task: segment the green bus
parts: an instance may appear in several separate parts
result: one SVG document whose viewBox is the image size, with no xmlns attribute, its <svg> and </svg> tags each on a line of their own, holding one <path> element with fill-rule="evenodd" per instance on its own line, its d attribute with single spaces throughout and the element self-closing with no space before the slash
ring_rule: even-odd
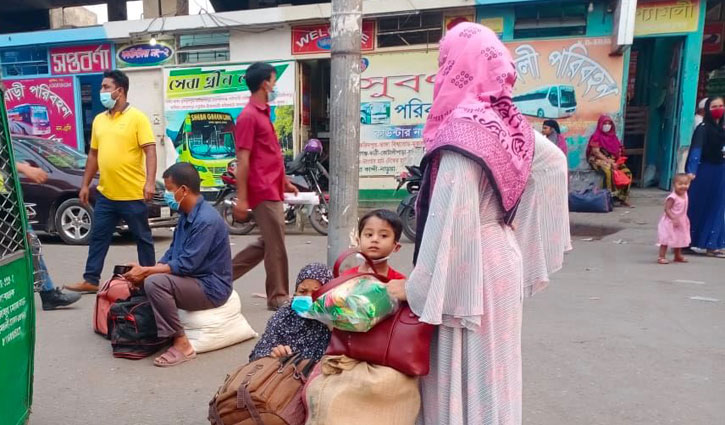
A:
<svg viewBox="0 0 725 425">
<path fill-rule="evenodd" d="M 192 164 L 200 174 L 203 190 L 209 190 L 222 186 L 221 174 L 225 172 L 230 161 L 236 158 L 234 131 L 234 118 L 227 112 L 211 112 L 196 112 L 187 114 L 176 137 L 174 144 L 179 155 L 178 162 L 187 162 Z"/>
</svg>

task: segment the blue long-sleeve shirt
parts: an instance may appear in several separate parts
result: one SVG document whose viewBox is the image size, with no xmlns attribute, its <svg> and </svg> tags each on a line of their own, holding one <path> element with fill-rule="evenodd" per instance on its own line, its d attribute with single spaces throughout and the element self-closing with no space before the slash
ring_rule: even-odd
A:
<svg viewBox="0 0 725 425">
<path fill-rule="evenodd" d="M 217 211 L 200 197 L 192 211 L 188 214 L 181 212 L 171 245 L 159 262 L 168 265 L 174 275 L 193 277 L 200 281 L 207 296 L 214 304 L 218 306 L 226 302 L 232 291 L 232 263 L 229 236 L 227 226 Z"/>
</svg>

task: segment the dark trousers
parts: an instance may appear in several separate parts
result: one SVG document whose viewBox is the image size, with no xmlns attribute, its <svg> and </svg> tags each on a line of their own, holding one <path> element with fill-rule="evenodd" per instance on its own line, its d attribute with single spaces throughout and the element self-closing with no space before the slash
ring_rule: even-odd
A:
<svg viewBox="0 0 725 425">
<path fill-rule="evenodd" d="M 137 244 L 138 261 L 141 266 L 153 266 L 155 262 L 155 254 L 151 230 L 148 223 L 148 208 L 143 200 L 131 201 L 116 201 L 110 200 L 99 193 L 94 208 L 94 217 L 84 277 L 84 281 L 98 286 L 103 268 L 104 262 L 118 224 L 122 218 L 128 226 Z"/>
<path fill-rule="evenodd" d="M 157 326 L 158 338 L 184 336 L 184 330 L 179 318 L 178 309 L 193 311 L 211 309 L 217 307 L 206 297 L 201 284 L 197 279 L 169 274 L 154 274 L 144 280 L 144 289 L 153 309 Z"/>
<path fill-rule="evenodd" d="M 267 278 L 265 283 L 268 307 L 277 307 L 287 300 L 289 295 L 288 259 L 284 241 L 285 233 L 283 202 L 265 201 L 254 208 L 253 212 L 255 220 L 261 232 L 261 236 L 257 241 L 253 242 L 234 256 L 232 261 L 234 281 L 245 274 L 263 260 Z"/>
</svg>

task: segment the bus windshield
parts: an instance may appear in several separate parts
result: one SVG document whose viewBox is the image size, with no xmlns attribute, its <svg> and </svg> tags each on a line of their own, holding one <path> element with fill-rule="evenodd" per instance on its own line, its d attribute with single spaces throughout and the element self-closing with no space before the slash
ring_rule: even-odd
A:
<svg viewBox="0 0 725 425">
<path fill-rule="evenodd" d="M 188 140 L 190 152 L 194 158 L 205 160 L 222 159 L 233 157 L 235 153 L 233 134 L 230 132 L 220 132 L 215 128 L 211 128 L 210 131 L 199 133 L 195 132 L 188 134 Z"/>
<path fill-rule="evenodd" d="M 575 93 L 571 88 L 561 87 L 560 92 L 560 107 L 567 108 L 576 106 L 576 102 Z"/>
<path fill-rule="evenodd" d="M 42 106 L 38 107 L 39 106 L 35 106 L 31 108 L 32 114 L 32 121 L 37 122 L 48 122 L 49 118 L 48 113 L 46 108 Z"/>
<path fill-rule="evenodd" d="M 188 148 L 193 158 L 201 160 L 214 160 L 232 158 L 236 155 L 234 135 L 234 122 L 231 115 L 224 113 L 211 112 L 207 113 L 193 113 L 189 114 L 179 134 L 180 142 L 188 144 Z"/>
</svg>

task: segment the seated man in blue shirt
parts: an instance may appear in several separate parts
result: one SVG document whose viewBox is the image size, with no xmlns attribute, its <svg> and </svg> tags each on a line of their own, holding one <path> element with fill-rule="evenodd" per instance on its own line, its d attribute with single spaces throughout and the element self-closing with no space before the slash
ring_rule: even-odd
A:
<svg viewBox="0 0 725 425">
<path fill-rule="evenodd" d="M 227 301 L 232 291 L 232 270 L 230 244 L 227 226 L 217 211 L 205 201 L 200 193 L 200 175 L 190 163 L 177 163 L 166 170 L 163 175 L 166 191 L 164 196 L 170 207 L 180 213 L 178 224 L 174 232 L 171 246 L 155 266 L 145 267 L 136 265 L 124 276 L 136 285 L 142 284 L 153 308 L 159 337 L 173 337 L 173 344 L 167 352 L 155 359 L 154 364 L 161 367 L 174 366 L 195 358 L 196 354 L 186 336 L 178 315 L 178 309 L 193 311 L 209 309 L 221 306 Z"/>
</svg>

